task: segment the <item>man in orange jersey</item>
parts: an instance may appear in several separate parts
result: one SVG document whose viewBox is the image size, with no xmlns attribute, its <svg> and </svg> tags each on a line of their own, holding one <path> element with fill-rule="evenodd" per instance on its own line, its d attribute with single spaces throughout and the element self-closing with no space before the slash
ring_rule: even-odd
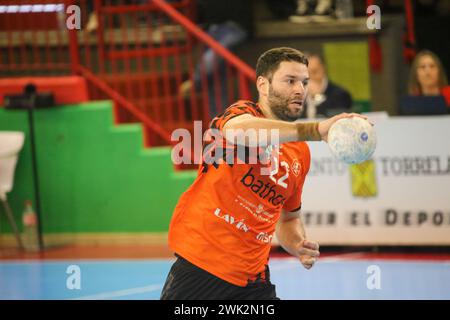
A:
<svg viewBox="0 0 450 320">
<path fill-rule="evenodd" d="M 180 198 L 173 215 L 169 231 L 169 246 L 176 253 L 177 259 L 169 273 L 160 299 L 277 299 L 275 287 L 270 281 L 268 264 L 271 241 L 275 232 L 282 247 L 298 259 L 305 268 L 310 269 L 319 257 L 319 244 L 307 239 L 300 216 L 302 188 L 310 166 L 310 151 L 305 141 L 326 141 L 329 128 L 338 119 L 362 115 L 354 114 L 341 114 L 321 122 L 305 123 L 294 122 L 300 117 L 307 92 L 308 80 L 308 61 L 304 54 L 295 49 L 282 47 L 269 50 L 258 59 L 256 70 L 256 84 L 259 95 L 258 103 L 241 100 L 232 105 L 222 114 L 212 120 L 210 127 L 224 135 L 226 142 L 230 144 L 228 133 L 252 131 L 257 140 L 258 156 L 265 154 L 269 161 L 249 161 L 251 157 L 239 155 L 232 157 L 235 161 L 206 161 L 205 154 L 210 154 L 211 148 L 204 148 L 203 162 L 196 180 Z M 255 146 L 247 134 L 241 141 L 249 151 Z M 226 154 L 238 147 L 233 139 L 232 150 L 225 148 L 222 158 L 231 159 Z M 270 169 L 267 175 L 263 169 L 268 165 Z M 216 143 L 212 149 L 219 148 Z M 275 131 L 277 139 L 272 135 Z"/>
</svg>

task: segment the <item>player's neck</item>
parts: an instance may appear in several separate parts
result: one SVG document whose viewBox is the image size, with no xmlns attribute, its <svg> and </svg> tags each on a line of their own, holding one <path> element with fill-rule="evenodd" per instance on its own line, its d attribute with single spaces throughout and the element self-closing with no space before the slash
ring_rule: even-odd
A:
<svg viewBox="0 0 450 320">
<path fill-rule="evenodd" d="M 273 113 L 267 102 L 262 99 L 261 98 L 258 102 L 258 103 L 260 107 L 262 112 L 267 119 L 270 119 L 279 120 Z"/>
</svg>

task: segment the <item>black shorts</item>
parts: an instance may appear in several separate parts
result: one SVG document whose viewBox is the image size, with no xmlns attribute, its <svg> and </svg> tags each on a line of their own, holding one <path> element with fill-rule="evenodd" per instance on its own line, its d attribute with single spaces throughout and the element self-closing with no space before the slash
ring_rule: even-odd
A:
<svg viewBox="0 0 450 320">
<path fill-rule="evenodd" d="M 275 285 L 271 284 L 269 271 L 267 266 L 265 274 L 265 279 L 249 283 L 244 287 L 237 286 L 221 279 L 198 267 L 178 255 L 176 262 L 172 265 L 161 294 L 161 300 L 278 300 L 276 294 Z"/>
</svg>

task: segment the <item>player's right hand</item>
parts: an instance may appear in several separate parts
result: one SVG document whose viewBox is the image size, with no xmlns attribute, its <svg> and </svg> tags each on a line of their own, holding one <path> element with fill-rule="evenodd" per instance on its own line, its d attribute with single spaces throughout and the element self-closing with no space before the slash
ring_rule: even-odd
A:
<svg viewBox="0 0 450 320">
<path fill-rule="evenodd" d="M 323 121 L 319 122 L 318 130 L 321 137 L 325 142 L 327 142 L 328 134 L 328 132 L 332 125 L 337 121 L 341 119 L 346 118 L 359 117 L 368 120 L 368 117 L 357 113 L 342 113 L 340 114 L 332 117 Z"/>
</svg>

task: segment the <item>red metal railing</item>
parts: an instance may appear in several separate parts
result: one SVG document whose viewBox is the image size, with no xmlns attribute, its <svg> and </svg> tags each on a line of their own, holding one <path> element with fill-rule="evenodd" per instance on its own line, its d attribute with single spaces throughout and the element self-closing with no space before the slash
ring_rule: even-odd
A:
<svg viewBox="0 0 450 320">
<path fill-rule="evenodd" d="M 251 96 L 249 84 L 249 79 L 252 83 L 256 77 L 255 71 L 241 60 L 206 33 L 200 29 L 189 19 L 181 14 L 166 2 L 162 0 L 153 0 L 153 3 L 156 5 L 174 20 L 184 27 L 187 31 L 199 40 L 205 45 L 212 49 L 216 54 L 225 60 L 229 67 L 235 68 L 238 75 L 239 89 L 244 98 L 249 99 Z"/>
<path fill-rule="evenodd" d="M 174 129 L 182 127 L 192 130 L 194 120 L 200 120 L 205 123 L 235 100 L 251 98 L 251 86 L 255 78 L 255 71 L 244 63 L 191 21 L 195 14 L 195 8 L 191 0 L 165 2 L 161 0 L 144 1 L 136 0 L 100 0 L 90 1 L 34 0 L 6 1 L 2 0 L 0 6 L 20 6 L 19 12 L 0 13 L 0 25 L 2 52 L 0 71 L 3 76 L 71 74 L 80 74 L 88 80 L 91 99 L 112 99 L 115 103 L 116 122 L 140 122 L 144 125 L 146 145 L 170 144 L 170 134 Z M 37 4 L 64 4 L 64 9 L 73 4 L 78 4 L 81 9 L 81 30 L 67 30 L 64 25 L 67 17 L 64 11 L 42 12 L 25 12 L 24 7 Z M 92 13 L 96 14 L 98 25 L 89 31 L 85 28 Z M 92 4 L 91 11 L 88 10 L 88 4 Z"/>
<path fill-rule="evenodd" d="M 1 55 L 0 70 L 2 76 L 28 74 L 58 74 L 65 71 L 70 63 L 69 55 L 64 47 L 67 47 L 67 35 L 66 31 L 59 28 L 59 18 L 63 13 L 63 5 L 57 1 L 51 1 L 47 0 L 39 1 L 40 6 L 31 6 L 37 1 L 6 1 L 2 0 L 0 3 L 0 41 L 2 56 Z M 60 50 L 57 55 L 52 56 L 49 44 Z"/>
</svg>

